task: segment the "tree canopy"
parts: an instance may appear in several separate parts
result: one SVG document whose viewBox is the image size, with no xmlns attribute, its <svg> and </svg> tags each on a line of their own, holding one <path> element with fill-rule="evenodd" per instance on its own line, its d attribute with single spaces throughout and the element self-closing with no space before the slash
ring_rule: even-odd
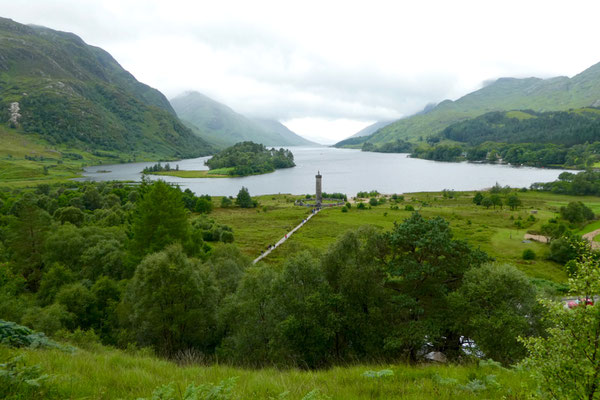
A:
<svg viewBox="0 0 600 400">
<path fill-rule="evenodd" d="M 277 150 L 273 148 L 267 149 L 264 145 L 248 141 L 238 143 L 219 152 L 204 163 L 211 169 L 216 169 L 229 168 L 228 174 L 241 176 L 271 172 L 276 169 L 294 167 L 295 165 L 293 155 L 291 151 L 281 148 Z"/>
</svg>

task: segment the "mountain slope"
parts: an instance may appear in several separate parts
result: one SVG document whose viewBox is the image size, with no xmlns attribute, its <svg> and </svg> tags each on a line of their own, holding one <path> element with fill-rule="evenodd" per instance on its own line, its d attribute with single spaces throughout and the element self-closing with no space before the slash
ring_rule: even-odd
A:
<svg viewBox="0 0 600 400">
<path fill-rule="evenodd" d="M 207 142 L 195 135 L 179 121 L 168 101 L 159 91 L 139 82 L 119 65 L 110 54 L 99 48 L 88 45 L 76 35 L 43 27 L 22 25 L 9 19 L 0 18 L 0 119 L 2 123 L 8 122 L 24 133 L 38 133 L 52 145 L 63 145 L 86 150 L 106 150 L 134 154 L 141 152 L 159 157 L 188 157 L 208 154 L 212 149 Z"/>
<path fill-rule="evenodd" d="M 227 106 L 216 101 L 198 92 L 187 92 L 170 100 L 171 104 L 181 119 L 191 124 L 197 128 L 197 133 L 217 144 L 228 146 L 238 142 L 251 141 L 270 146 L 308 145 L 312 143 L 295 134 L 277 122 L 275 126 L 273 121 L 266 122 L 263 120 L 259 122 L 250 119 L 236 112 Z"/>
<path fill-rule="evenodd" d="M 395 121 L 379 121 L 362 129 L 351 136 L 348 138 L 354 138 L 368 136 L 372 134 L 378 130 L 394 122 Z"/>
<path fill-rule="evenodd" d="M 501 111 L 519 109 L 530 109 L 536 111 L 547 111 L 566 110 L 600 104 L 600 62 L 572 78 L 564 77 L 557 77 L 548 79 L 530 78 L 521 79 L 511 78 L 501 78 L 489 85 L 467 95 L 455 101 L 445 100 L 426 113 L 412 116 L 395 122 L 381 129 L 371 136 L 367 141 L 377 144 L 395 141 L 396 139 L 415 140 L 435 134 L 451 124 L 465 119 L 475 117 L 491 111 Z"/>
<path fill-rule="evenodd" d="M 442 139 L 447 139 L 475 146 L 486 142 L 509 143 L 550 143 L 569 147 L 579 144 L 600 142 L 600 109 L 590 107 L 563 111 L 542 112 L 526 111 L 492 112 L 484 114 L 475 118 L 455 123 L 444 129 L 438 136 Z"/>
<path fill-rule="evenodd" d="M 265 130 L 279 134 L 283 140 L 291 141 L 295 145 L 302 146 L 300 145 L 309 146 L 317 146 L 318 144 L 307 139 L 306 139 L 292 131 L 286 126 L 276 120 L 254 118 L 252 120 L 262 126 Z"/>
</svg>

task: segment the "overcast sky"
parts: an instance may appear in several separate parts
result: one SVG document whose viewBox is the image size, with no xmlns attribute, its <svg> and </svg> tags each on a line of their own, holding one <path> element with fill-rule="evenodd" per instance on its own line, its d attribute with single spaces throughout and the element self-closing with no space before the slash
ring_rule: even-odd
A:
<svg viewBox="0 0 600 400">
<path fill-rule="evenodd" d="M 527 77 L 571 76 L 600 61 L 597 41 L 600 1 L 503 0 L 499 1 L 326 1 L 243 1 L 118 0 L 100 1 L 70 0 L 0 0 L 0 16 L 75 33 L 88 43 L 105 49 L 139 80 L 158 89 L 171 98 L 187 90 L 197 90 L 246 115 L 277 119 L 301 135 L 329 143 L 343 139 L 375 121 L 400 118 L 420 110 L 428 103 L 457 98 L 481 87 L 484 81 L 504 76 Z"/>
</svg>

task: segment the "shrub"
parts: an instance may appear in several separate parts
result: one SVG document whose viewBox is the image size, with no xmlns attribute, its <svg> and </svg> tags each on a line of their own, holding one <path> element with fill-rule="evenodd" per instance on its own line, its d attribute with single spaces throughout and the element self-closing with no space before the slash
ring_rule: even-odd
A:
<svg viewBox="0 0 600 400">
<path fill-rule="evenodd" d="M 232 232 L 230 231 L 223 231 L 221 234 L 220 240 L 225 243 L 232 243 L 234 240 L 234 236 Z"/>
<path fill-rule="evenodd" d="M 345 206 L 344 206 L 341 208 L 341 212 L 346 213 L 348 212 L 348 208 Z"/>
<path fill-rule="evenodd" d="M 525 249 L 522 254 L 522 259 L 525 260 L 534 260 L 536 257 L 536 255 L 534 251 L 530 249 Z"/>
<path fill-rule="evenodd" d="M 229 197 L 225 196 L 221 199 L 221 208 L 227 208 L 231 206 L 232 205 L 232 201 Z"/>
<path fill-rule="evenodd" d="M 404 209 L 406 210 L 404 211 L 412 211 L 410 212 L 414 211 L 414 207 L 411 205 L 406 205 Z"/>
<path fill-rule="evenodd" d="M 69 347 L 61 345 L 54 341 L 47 338 L 44 333 L 38 332 L 10 321 L 5 321 L 0 319 L 0 344 L 7 345 L 13 347 L 51 348 L 69 351 L 73 349 Z"/>
<path fill-rule="evenodd" d="M 54 399 L 63 398 L 63 396 L 59 396 L 55 389 L 48 382 L 52 377 L 44 373 L 39 365 L 30 366 L 26 365 L 21 354 L 8 360 L 0 364 L 0 398 L 9 399 Z"/>
<path fill-rule="evenodd" d="M 366 208 L 366 207 L 365 203 L 361 202 L 359 202 L 357 206 L 357 210 L 358 209 L 362 210 Z"/>
<path fill-rule="evenodd" d="M 581 223 L 585 221 L 594 219 L 595 216 L 592 210 L 580 201 L 575 202 L 569 202 L 567 206 L 560 207 L 560 213 L 562 218 L 572 223 Z"/>
<path fill-rule="evenodd" d="M 378 205 L 378 201 L 377 198 L 373 197 L 371 199 L 370 197 L 369 204 L 371 206 L 376 206 Z"/>
</svg>

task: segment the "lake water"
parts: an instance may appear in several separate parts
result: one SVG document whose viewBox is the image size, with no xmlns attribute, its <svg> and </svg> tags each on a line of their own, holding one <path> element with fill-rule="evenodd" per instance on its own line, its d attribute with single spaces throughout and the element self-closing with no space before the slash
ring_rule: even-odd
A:
<svg viewBox="0 0 600 400">
<path fill-rule="evenodd" d="M 296 167 L 278 170 L 269 174 L 236 178 L 213 178 L 191 179 L 163 176 L 150 176 L 151 179 L 159 179 L 178 184 L 183 188 L 189 188 L 197 194 L 224 195 L 236 195 L 242 186 L 247 187 L 252 195 L 274 194 L 279 193 L 303 194 L 315 192 L 315 176 L 318 170 L 322 173 L 323 192 L 341 192 L 353 196 L 359 191 L 375 189 L 382 193 L 400 193 L 424 191 L 440 191 L 444 189 L 463 190 L 477 190 L 491 187 L 496 183 L 513 187 L 526 187 L 535 182 L 546 182 L 555 180 L 563 170 L 484 164 L 439 162 L 410 158 L 405 154 L 392 154 L 365 152 L 358 150 L 321 147 L 289 147 L 294 154 Z M 144 167 L 154 165 L 154 162 L 93 166 L 85 169 L 83 179 L 100 181 L 113 180 L 126 180 L 139 181 Z M 171 162 L 171 166 L 179 165 L 181 170 L 196 170 L 209 169 L 203 164 L 209 157 L 197 158 Z"/>
</svg>

